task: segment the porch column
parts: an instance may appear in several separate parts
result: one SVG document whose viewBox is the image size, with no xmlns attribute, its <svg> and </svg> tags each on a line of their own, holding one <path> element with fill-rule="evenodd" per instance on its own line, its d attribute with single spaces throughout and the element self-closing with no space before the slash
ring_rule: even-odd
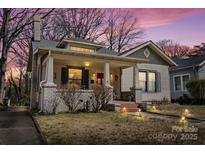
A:
<svg viewBox="0 0 205 154">
<path fill-rule="evenodd" d="M 110 85 L 110 64 L 109 63 L 105 63 L 104 66 L 104 79 L 105 85 Z"/>
<path fill-rule="evenodd" d="M 136 103 L 142 103 L 142 90 L 139 86 L 139 70 L 137 66 L 137 65 L 133 67 L 133 88 L 135 100 Z"/>
<path fill-rule="evenodd" d="M 53 57 L 49 57 L 46 63 L 46 84 L 49 85 L 54 85 L 53 79 L 54 71 L 54 62 Z"/>
<path fill-rule="evenodd" d="M 42 89 L 42 95 L 41 93 L 42 97 L 42 103 L 41 101 L 42 105 L 41 108 L 42 112 L 47 113 L 52 113 L 54 108 L 54 106 L 53 108 L 55 101 L 54 103 L 54 98 L 55 98 L 59 97 L 56 94 L 56 92 L 57 88 L 56 90 L 57 85 L 56 84 L 55 85 L 53 81 L 54 67 L 54 61 L 53 57 L 51 57 L 49 56 L 47 61 L 46 62 L 46 71 L 45 78 L 46 82 L 47 83 L 43 84 Z"/>
<path fill-rule="evenodd" d="M 134 88 L 138 88 L 139 86 L 139 71 L 137 66 L 133 67 L 133 86 Z"/>
</svg>

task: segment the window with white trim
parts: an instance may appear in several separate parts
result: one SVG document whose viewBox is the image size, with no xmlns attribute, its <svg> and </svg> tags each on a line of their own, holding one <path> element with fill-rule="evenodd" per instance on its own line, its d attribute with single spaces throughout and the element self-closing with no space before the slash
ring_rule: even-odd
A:
<svg viewBox="0 0 205 154">
<path fill-rule="evenodd" d="M 147 86 L 147 72 L 144 71 L 140 71 L 139 74 L 139 85 L 141 89 L 142 87 L 142 91 L 146 91 L 147 89 L 146 84 Z"/>
<path fill-rule="evenodd" d="M 159 88 L 159 83 L 157 83 L 157 72 L 151 71 L 139 71 L 139 83 L 140 89 L 141 87 L 143 91 L 146 92 L 155 92 L 159 91 L 157 89 L 158 86 Z M 160 82 L 159 78 L 158 81 L 159 82 Z"/>
<path fill-rule="evenodd" d="M 190 75 L 188 74 L 183 74 L 185 75 L 180 75 L 174 76 L 174 90 L 177 91 L 187 91 L 186 85 L 187 83 L 190 79 Z"/>
<path fill-rule="evenodd" d="M 152 92 L 156 92 L 157 91 L 156 86 L 156 72 L 148 72 L 148 91 Z"/>
</svg>

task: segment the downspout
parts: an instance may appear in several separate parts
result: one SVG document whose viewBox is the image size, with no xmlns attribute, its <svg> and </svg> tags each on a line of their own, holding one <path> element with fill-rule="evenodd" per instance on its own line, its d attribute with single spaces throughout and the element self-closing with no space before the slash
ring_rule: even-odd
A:
<svg viewBox="0 0 205 154">
<path fill-rule="evenodd" d="M 43 86 L 47 81 L 46 75 L 47 77 L 48 71 L 47 67 L 46 65 L 45 78 L 45 79 L 40 82 L 40 90 L 41 94 L 45 95 L 44 94 L 43 90 Z M 43 112 L 44 107 L 43 98 L 42 96 L 41 99 L 41 107 L 39 113 Z M 48 58 L 49 56 L 50 58 L 51 52 L 49 49 Z M 41 67 L 41 69 L 42 69 L 42 68 Z M 43 93 L 42 94 L 42 92 L 43 92 Z"/>
</svg>

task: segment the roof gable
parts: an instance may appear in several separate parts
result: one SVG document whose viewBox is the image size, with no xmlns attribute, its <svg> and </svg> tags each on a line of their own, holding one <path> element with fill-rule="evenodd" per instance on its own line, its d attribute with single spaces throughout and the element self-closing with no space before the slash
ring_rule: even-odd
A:
<svg viewBox="0 0 205 154">
<path fill-rule="evenodd" d="M 151 41 L 148 41 L 144 43 L 137 46 L 126 51 L 121 54 L 121 56 L 125 56 L 124 57 L 134 54 L 132 53 L 136 53 L 142 51 L 144 47 L 144 51 L 147 48 L 151 49 L 151 52 L 155 52 L 155 55 L 157 55 L 162 59 L 168 64 L 172 66 L 174 65 L 175 66 L 177 65 L 174 61 L 165 54 L 156 44 Z M 151 62 L 152 64 L 152 61 Z"/>
</svg>

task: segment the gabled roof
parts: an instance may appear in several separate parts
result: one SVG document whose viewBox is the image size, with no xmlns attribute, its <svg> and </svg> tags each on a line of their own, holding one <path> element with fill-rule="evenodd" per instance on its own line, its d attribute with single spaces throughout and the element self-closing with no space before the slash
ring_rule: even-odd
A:
<svg viewBox="0 0 205 154">
<path fill-rule="evenodd" d="M 177 57 L 173 57 L 172 60 L 176 62 L 178 66 L 171 68 L 173 69 L 186 68 L 196 66 L 200 66 L 204 64 L 205 62 L 205 52 L 204 54 L 191 56 L 191 57 L 183 59 L 184 58 Z"/>
<path fill-rule="evenodd" d="M 123 52 L 124 53 L 119 54 L 122 56 L 124 56 L 124 57 L 129 55 L 135 52 L 137 52 L 141 49 L 147 46 L 148 46 L 154 50 L 152 51 L 154 51 L 162 58 L 170 65 L 172 65 L 176 66 L 177 64 L 169 57 L 153 42 L 150 40 L 148 41 L 143 43 L 128 50 Z"/>
</svg>

